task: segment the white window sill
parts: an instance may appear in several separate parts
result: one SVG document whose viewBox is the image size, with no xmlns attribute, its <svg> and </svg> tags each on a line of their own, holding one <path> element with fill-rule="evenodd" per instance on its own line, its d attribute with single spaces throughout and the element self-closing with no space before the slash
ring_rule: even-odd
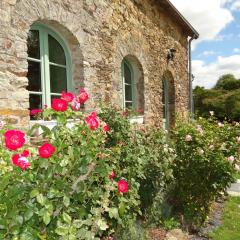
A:
<svg viewBox="0 0 240 240">
<path fill-rule="evenodd" d="M 144 116 L 135 116 L 133 117 L 132 117 L 128 120 L 130 120 L 130 123 L 135 124 L 133 123 L 139 124 L 143 124 L 144 122 Z"/>
</svg>

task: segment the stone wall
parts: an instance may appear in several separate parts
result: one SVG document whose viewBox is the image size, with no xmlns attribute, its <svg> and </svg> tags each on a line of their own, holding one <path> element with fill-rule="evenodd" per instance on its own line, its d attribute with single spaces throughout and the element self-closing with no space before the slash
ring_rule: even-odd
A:
<svg viewBox="0 0 240 240">
<path fill-rule="evenodd" d="M 38 21 L 54 28 L 67 42 L 71 51 L 73 66 L 73 81 L 76 92 L 83 84 L 91 94 L 94 101 L 101 99 L 122 105 L 122 90 L 121 63 L 124 57 L 129 56 L 136 59 L 140 63 L 144 78 L 145 122 L 161 127 L 162 111 L 162 77 L 166 72 L 170 72 L 174 80 L 175 90 L 175 108 L 177 113 L 186 113 L 188 106 L 188 79 L 187 36 L 182 28 L 172 19 L 170 14 L 159 6 L 156 0 L 36 0 L 0 0 L 0 7 L 0 116 L 4 119 L 10 119 L 13 124 L 25 125 L 29 122 L 28 112 L 29 96 L 26 87 L 29 81 L 26 77 L 28 68 L 27 61 L 27 35 L 31 25 Z M 167 62 L 167 53 L 170 48 L 177 49 L 176 56 L 173 62 Z"/>
</svg>

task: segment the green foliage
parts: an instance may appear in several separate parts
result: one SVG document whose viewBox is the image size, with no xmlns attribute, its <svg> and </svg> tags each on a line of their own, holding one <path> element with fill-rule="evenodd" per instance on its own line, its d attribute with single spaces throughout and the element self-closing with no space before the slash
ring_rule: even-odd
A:
<svg viewBox="0 0 240 240">
<path fill-rule="evenodd" d="M 180 227 L 180 224 L 176 219 L 172 218 L 168 218 L 170 219 L 166 219 L 163 221 L 163 225 L 166 230 L 170 230 L 175 229 Z"/>
<path fill-rule="evenodd" d="M 222 76 L 221 76 L 217 82 L 214 88 L 215 89 L 217 89 L 232 90 L 239 89 L 240 87 L 240 81 L 238 79 L 237 80 L 233 74 L 226 74 Z"/>
<path fill-rule="evenodd" d="M 238 126 L 232 126 L 226 123 L 224 124 L 218 124 L 212 119 L 208 120 L 200 118 L 192 122 L 185 123 L 178 122 L 175 130 L 173 136 L 175 142 L 177 157 L 174 162 L 173 167 L 173 174 L 176 180 L 176 183 L 173 191 L 172 202 L 176 210 L 184 214 L 188 223 L 201 224 L 205 219 L 208 213 L 211 202 L 223 193 L 233 180 L 234 168 L 235 164 L 237 164 L 239 160 L 238 152 L 239 144 L 236 138 L 240 135 L 240 130 Z M 231 156 L 235 158 L 232 164 L 227 158 Z"/>
<path fill-rule="evenodd" d="M 217 118 L 222 121 L 226 119 L 231 121 L 232 120 L 238 121 L 240 117 L 240 80 L 237 80 L 232 74 L 227 74 L 220 77 L 216 85 L 213 89 L 205 89 L 202 87 L 197 86 L 193 91 L 194 95 L 194 99 L 195 111 L 198 115 L 205 117 L 209 117 L 209 111 L 214 111 Z"/>
</svg>

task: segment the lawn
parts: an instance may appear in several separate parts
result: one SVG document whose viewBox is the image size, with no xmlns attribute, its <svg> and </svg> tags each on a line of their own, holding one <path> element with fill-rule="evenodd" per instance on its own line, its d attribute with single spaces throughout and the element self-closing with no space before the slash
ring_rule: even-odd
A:
<svg viewBox="0 0 240 240">
<path fill-rule="evenodd" d="M 238 197 L 230 197 L 226 203 L 224 208 L 223 217 L 223 225 L 215 231 L 213 232 L 209 235 L 210 239 L 215 240 L 239 240 L 240 238 L 240 198 Z"/>
</svg>

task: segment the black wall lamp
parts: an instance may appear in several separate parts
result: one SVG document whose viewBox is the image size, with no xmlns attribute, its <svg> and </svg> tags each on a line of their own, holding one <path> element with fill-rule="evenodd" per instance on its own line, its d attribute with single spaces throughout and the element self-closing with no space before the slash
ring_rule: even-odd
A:
<svg viewBox="0 0 240 240">
<path fill-rule="evenodd" d="M 168 50 L 167 59 L 169 61 L 173 61 L 175 57 L 176 53 L 176 49 L 171 48 L 171 49 Z"/>
</svg>

